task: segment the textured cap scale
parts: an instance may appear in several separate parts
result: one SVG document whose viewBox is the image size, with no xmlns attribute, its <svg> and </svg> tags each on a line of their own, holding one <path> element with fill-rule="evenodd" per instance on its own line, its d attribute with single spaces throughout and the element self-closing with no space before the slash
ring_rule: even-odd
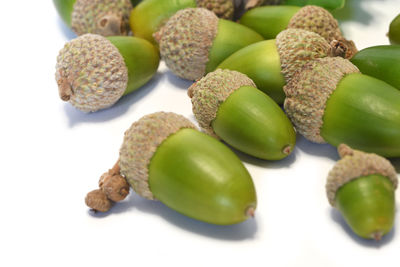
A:
<svg viewBox="0 0 400 267">
<path fill-rule="evenodd" d="M 196 6 L 198 7 L 205 8 L 212 11 L 213 12 L 220 18 L 227 19 L 232 19 L 234 14 L 234 7 L 233 0 L 196 0 Z"/>
<path fill-rule="evenodd" d="M 367 153 L 352 149 L 346 145 L 342 144 L 338 148 L 339 155 L 342 159 L 338 161 L 331 171 L 329 172 L 326 186 L 327 196 L 329 201 L 332 206 L 335 206 L 335 198 L 337 190 L 342 186 L 351 181 L 360 177 L 369 175 L 378 174 L 389 178 L 395 188 L 397 188 L 398 180 L 396 171 L 390 162 L 381 156 L 371 153 Z"/>
<path fill-rule="evenodd" d="M 136 193 L 148 199 L 155 199 L 149 187 L 148 180 L 148 166 L 154 154 L 163 141 L 171 135 L 183 128 L 188 128 L 197 129 L 189 120 L 182 116 L 174 113 L 158 112 L 143 117 L 132 125 L 125 133 L 124 140 L 120 150 L 120 173 L 125 176 L 125 177 Z"/>
<path fill-rule="evenodd" d="M 106 108 L 114 104 L 123 94 L 126 88 L 128 80 L 128 71 L 123 58 L 118 49 L 106 38 L 99 35 L 89 34 L 85 34 L 67 43 L 59 53 L 57 58 L 56 73 L 56 78 L 58 85 L 61 99 L 65 101 L 69 101 L 72 105 L 81 110 L 87 112 L 91 112 Z"/>
</svg>

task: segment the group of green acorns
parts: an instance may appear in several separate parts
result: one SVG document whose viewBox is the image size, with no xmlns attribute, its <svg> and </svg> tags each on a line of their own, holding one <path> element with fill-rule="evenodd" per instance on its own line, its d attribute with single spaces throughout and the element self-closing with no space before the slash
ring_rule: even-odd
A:
<svg viewBox="0 0 400 267">
<path fill-rule="evenodd" d="M 335 19 L 325 8 L 333 9 L 343 7 L 345 1 L 295 1 L 243 1 L 239 4 L 248 8 L 236 23 L 231 20 L 235 13 L 235 3 L 231 0 L 53 0 L 62 18 L 79 37 L 67 43 L 57 56 L 56 75 L 60 97 L 82 111 L 91 112 L 110 107 L 120 99 L 148 82 L 157 71 L 160 55 L 171 72 L 184 79 L 195 81 L 188 91 L 201 132 L 188 119 L 174 113 L 158 112 L 144 116 L 126 131 L 118 160 L 114 167 L 101 176 L 98 189 L 88 193 L 85 200 L 87 205 L 96 211 L 105 212 L 128 195 L 131 187 L 144 198 L 159 200 L 171 208 L 190 217 L 213 224 L 227 225 L 241 222 L 253 216 L 257 205 L 256 192 L 252 179 L 241 161 L 221 140 L 238 150 L 260 159 L 281 160 L 292 153 L 296 140 L 296 131 L 312 142 L 327 143 L 337 146 L 341 159 L 329 173 L 326 188 L 329 203 L 340 210 L 349 225 L 358 236 L 377 240 L 390 231 L 394 223 L 397 174 L 390 162 L 382 157 L 400 157 L 400 46 L 377 46 L 358 51 L 354 43 L 344 38 Z M 400 18 L 396 18 L 390 29 L 390 41 L 399 43 Z"/>
</svg>

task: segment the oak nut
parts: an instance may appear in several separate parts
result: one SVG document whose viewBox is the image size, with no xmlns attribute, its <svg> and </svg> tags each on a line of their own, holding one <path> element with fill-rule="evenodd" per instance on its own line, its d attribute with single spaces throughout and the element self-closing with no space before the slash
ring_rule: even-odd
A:
<svg viewBox="0 0 400 267">
<path fill-rule="evenodd" d="M 349 61 L 339 57 L 327 57 L 310 61 L 303 66 L 302 71 L 298 72 L 284 88 L 286 95 L 284 106 L 286 112 L 298 132 L 311 141 L 319 143 L 329 143 L 335 146 L 343 143 L 360 150 L 377 154 L 388 157 L 400 157 L 400 91 L 388 84 L 380 80 L 360 73 L 356 66 Z"/>
<path fill-rule="evenodd" d="M 52 0 L 63 21 L 78 35 L 82 35 L 86 33 L 100 34 L 104 36 L 127 35 L 130 33 L 129 20 L 129 16 L 132 9 L 132 5 L 130 0 Z"/>
<path fill-rule="evenodd" d="M 109 107 L 119 100 L 125 94 L 131 93 L 149 81 L 153 77 L 157 70 L 159 63 L 159 55 L 157 50 L 150 42 L 136 37 L 120 36 L 105 37 L 93 34 L 85 34 L 67 43 L 59 53 L 56 66 L 56 79 L 58 86 L 60 98 L 64 101 L 67 101 L 77 108 L 85 112 L 92 112 Z"/>
<path fill-rule="evenodd" d="M 212 136 L 218 137 L 233 147 L 243 152 L 258 158 L 270 160 L 279 160 L 287 156 L 292 152 L 295 145 L 296 135 L 293 126 L 280 107 L 268 96 L 256 88 L 254 83 L 244 74 L 234 71 L 217 69 L 216 71 L 209 73 L 190 87 L 187 94 L 191 97 L 194 114 L 200 125 L 204 131 Z"/>
<path fill-rule="evenodd" d="M 253 182 L 247 170 L 237 156 L 227 147 L 217 140 L 197 130 L 191 122 L 182 116 L 173 113 L 157 112 L 143 117 L 132 125 L 125 133 L 124 140 L 120 150 L 119 165 L 121 174 L 129 183 L 136 193 L 145 198 L 153 200 L 157 199 L 169 207 L 189 217 L 209 223 L 224 225 L 239 223 L 254 215 L 256 204 L 256 194 Z"/>
<path fill-rule="evenodd" d="M 202 77 L 207 73 L 214 70 L 223 60 L 236 51 L 250 44 L 263 40 L 263 38 L 256 32 L 242 25 L 224 19 L 220 19 L 212 12 L 203 8 L 188 8 L 179 11 L 173 16 L 168 21 L 155 36 L 159 43 L 160 53 L 169 69 L 176 75 L 184 79 L 192 80 L 196 80 Z"/>
<path fill-rule="evenodd" d="M 130 25 L 134 35 L 146 39 L 155 44 L 157 44 L 153 37 L 153 34 L 158 31 L 167 21 L 171 17 L 178 11 L 187 8 L 194 8 L 198 7 L 205 8 L 215 13 L 220 18 L 231 20 L 233 18 L 234 10 L 233 0 L 182 0 L 178 1 L 174 0 L 147 0 L 142 2 L 132 10 L 130 18 Z"/>
<path fill-rule="evenodd" d="M 394 168 L 389 161 L 382 157 L 375 154 L 371 154 L 352 149 L 346 145 L 342 144 L 337 148 L 341 158 L 329 173 L 326 186 L 327 196 L 330 204 L 339 210 L 350 227 L 358 236 L 369 239 L 379 240 L 392 229 L 394 223 L 395 211 L 395 192 L 398 182 L 397 174 Z"/>
<path fill-rule="evenodd" d="M 389 29 L 388 35 L 390 43 L 394 45 L 400 45 L 400 14 L 396 16 L 390 24 Z"/>
</svg>

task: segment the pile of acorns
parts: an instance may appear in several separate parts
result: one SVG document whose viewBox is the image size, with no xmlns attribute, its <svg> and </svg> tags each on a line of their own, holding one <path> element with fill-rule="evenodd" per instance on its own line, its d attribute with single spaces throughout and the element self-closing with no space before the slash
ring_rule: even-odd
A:
<svg viewBox="0 0 400 267">
<path fill-rule="evenodd" d="M 326 188 L 329 203 L 340 210 L 348 224 L 359 236 L 378 240 L 392 229 L 394 222 L 397 173 L 386 157 L 400 157 L 400 46 L 379 46 L 357 51 L 355 44 L 344 38 L 334 17 L 324 7 L 308 5 L 299 7 L 309 1 L 266 1 L 261 0 L 237 1 L 236 6 L 233 0 L 188 0 L 184 1 L 162 0 L 53 0 L 61 16 L 79 37 L 67 43 L 57 56 L 56 77 L 61 99 L 87 113 L 110 107 L 122 97 L 147 83 L 157 71 L 160 55 L 170 70 L 179 77 L 196 82 L 187 91 L 193 105 L 193 112 L 203 132 L 199 131 L 188 119 L 173 113 L 159 112 L 145 116 L 133 124 L 126 132 L 117 163 L 99 180 L 99 189 L 89 192 L 85 200 L 87 205 L 96 211 L 105 212 L 128 195 L 131 186 L 139 195 L 149 199 L 158 199 L 173 209 L 190 217 L 210 223 L 226 225 L 241 222 L 254 215 L 257 203 L 256 192 L 252 179 L 240 160 L 221 140 L 238 150 L 255 157 L 267 160 L 280 160 L 290 155 L 295 146 L 296 131 L 312 142 L 327 143 L 337 146 L 341 159 L 329 173 Z M 392 42 L 399 42 L 400 17 L 391 24 L 389 35 Z M 344 7 L 344 0 L 321 1 L 321 6 L 331 9 Z M 240 15 L 238 23 L 228 20 Z"/>
</svg>

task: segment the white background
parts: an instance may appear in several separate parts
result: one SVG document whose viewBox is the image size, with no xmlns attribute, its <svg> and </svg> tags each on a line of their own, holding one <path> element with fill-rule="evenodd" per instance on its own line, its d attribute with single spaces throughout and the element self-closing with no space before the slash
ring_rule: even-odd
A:
<svg viewBox="0 0 400 267">
<path fill-rule="evenodd" d="M 123 202 L 116 205 L 110 213 L 93 215 L 84 204 L 84 194 L 97 187 L 98 177 L 115 163 L 124 132 L 135 120 L 149 113 L 159 111 L 174 111 L 194 120 L 186 90 L 190 83 L 175 77 L 161 64 L 158 73 L 150 83 L 136 92 L 123 98 L 112 108 L 92 114 L 84 114 L 59 99 L 54 77 L 56 57 L 63 44 L 75 36 L 61 23 L 51 1 L 2 1 L 0 20 L 1 115 L 0 146 L 1 165 L 0 204 L 0 266 L 251 266 L 400 266 L 400 215 L 396 214 L 396 227 L 381 242 L 365 241 L 352 234 L 337 211 L 330 207 L 325 195 L 325 181 L 328 172 L 338 158 L 335 149 L 329 145 L 312 144 L 299 136 L 294 154 L 279 162 L 261 161 L 238 153 L 254 179 L 258 195 L 258 207 L 255 218 L 238 225 L 224 227 L 211 225 L 193 220 L 177 213 L 158 202 L 142 199 L 133 193 Z M 390 22 L 400 11 L 400 0 L 349 0 L 346 9 L 336 14 L 341 20 L 341 27 L 348 38 L 354 40 L 360 49 L 373 45 L 388 44 L 386 33 Z M 392 161 L 400 170 L 400 160 L 396 159 Z M 399 207 L 400 192 L 396 191 L 397 205 Z"/>
</svg>

